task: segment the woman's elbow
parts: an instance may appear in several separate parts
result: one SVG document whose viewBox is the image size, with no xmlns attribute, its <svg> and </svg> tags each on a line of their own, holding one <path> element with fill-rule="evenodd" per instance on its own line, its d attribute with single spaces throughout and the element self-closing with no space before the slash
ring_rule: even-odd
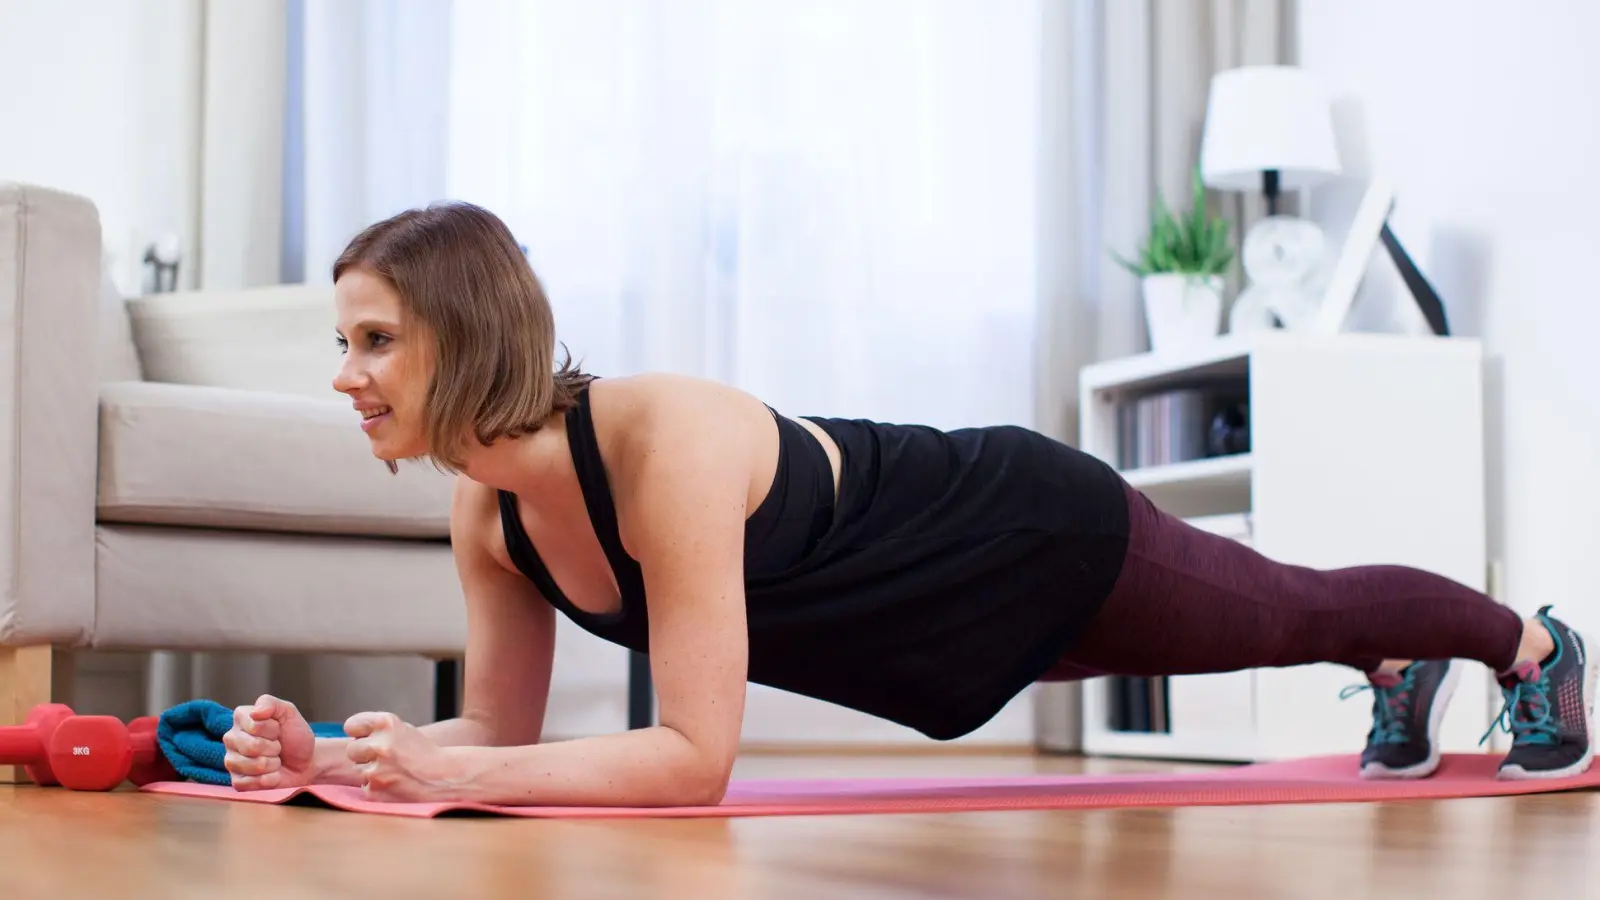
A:
<svg viewBox="0 0 1600 900">
<path fill-rule="evenodd" d="M 730 749 L 714 749 L 689 743 L 695 750 L 686 756 L 684 769 L 677 782 L 673 800 L 674 805 L 689 806 L 715 806 L 722 802 L 730 786 L 735 753 Z"/>
<path fill-rule="evenodd" d="M 715 806 L 721 803 L 728 792 L 739 744 L 738 731 L 725 728 L 719 733 L 708 734 L 678 727 L 665 722 L 663 726 L 680 739 L 679 752 L 675 754 L 674 785 L 668 792 L 674 805 L 691 806 Z"/>
<path fill-rule="evenodd" d="M 731 782 L 731 765 L 718 764 L 698 765 L 681 784 L 680 797 L 675 805 L 695 807 L 718 806 L 724 800 Z"/>
</svg>

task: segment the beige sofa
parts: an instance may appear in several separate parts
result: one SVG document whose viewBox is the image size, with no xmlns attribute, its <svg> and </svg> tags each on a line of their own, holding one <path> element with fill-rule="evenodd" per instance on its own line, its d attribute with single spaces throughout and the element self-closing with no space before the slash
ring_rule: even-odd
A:
<svg viewBox="0 0 1600 900">
<path fill-rule="evenodd" d="M 373 457 L 347 400 L 330 388 L 336 364 L 331 287 L 295 286 L 120 298 L 102 271 L 102 242 L 96 209 L 87 199 L 35 186 L 0 183 L 0 400 L 0 691 L 0 725 L 19 721 L 36 702 L 71 698 L 61 659 L 75 649 L 374 654 L 454 658 L 464 650 L 465 619 L 447 537 L 451 478 L 423 465 L 407 465 L 395 476 Z"/>
</svg>

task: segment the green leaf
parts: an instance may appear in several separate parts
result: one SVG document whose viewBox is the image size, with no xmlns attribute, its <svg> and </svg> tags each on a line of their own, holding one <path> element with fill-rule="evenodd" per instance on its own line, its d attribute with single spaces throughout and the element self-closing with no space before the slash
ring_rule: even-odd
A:
<svg viewBox="0 0 1600 900">
<path fill-rule="evenodd" d="M 1116 254 L 1112 256 L 1125 268 L 1139 276 L 1162 273 L 1180 273 L 1202 276 L 1226 273 L 1235 256 L 1228 222 L 1225 218 L 1213 216 L 1207 207 L 1205 188 L 1198 166 L 1191 171 L 1190 208 L 1181 215 L 1175 215 L 1159 192 L 1150 211 L 1149 233 L 1137 256 L 1136 263 Z"/>
</svg>

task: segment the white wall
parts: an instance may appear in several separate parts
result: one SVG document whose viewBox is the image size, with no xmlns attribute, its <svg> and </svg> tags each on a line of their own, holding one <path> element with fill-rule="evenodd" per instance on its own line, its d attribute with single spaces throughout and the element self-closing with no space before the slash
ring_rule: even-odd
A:
<svg viewBox="0 0 1600 900">
<path fill-rule="evenodd" d="M 1353 120 L 1339 123 L 1359 154 L 1357 171 L 1380 165 L 1397 183 L 1395 230 L 1443 297 L 1457 332 L 1483 337 L 1491 354 L 1487 442 L 1491 522 L 1490 555 L 1503 561 L 1507 602 L 1526 613 L 1548 602 L 1581 627 L 1600 629 L 1600 597 L 1589 569 L 1600 541 L 1600 468 L 1600 395 L 1592 389 L 1600 346 L 1600 296 L 1591 273 L 1600 254 L 1600 119 L 1594 112 L 1589 86 L 1600 81 L 1600 59 L 1592 36 L 1600 30 L 1600 5 L 1584 0 L 1509 5 L 1480 0 L 1304 0 L 1298 22 L 1299 62 L 1327 78 Z M 1385 301 L 1406 300 L 1387 259 L 1376 254 L 1357 319 L 1364 328 L 1419 322 L 1413 313 L 1392 314 Z M 1348 200 L 1348 187 L 1312 194 L 1313 217 Z"/>
<path fill-rule="evenodd" d="M 93 199 L 100 209 L 107 248 L 114 256 L 116 278 L 125 292 L 137 289 L 144 274 L 139 260 L 150 241 L 167 232 L 192 236 L 196 216 L 200 87 L 200 0 L 75 0 L 69 3 L 46 0 L 0 0 L 0 161 L 0 180 L 30 181 L 81 193 Z"/>
</svg>

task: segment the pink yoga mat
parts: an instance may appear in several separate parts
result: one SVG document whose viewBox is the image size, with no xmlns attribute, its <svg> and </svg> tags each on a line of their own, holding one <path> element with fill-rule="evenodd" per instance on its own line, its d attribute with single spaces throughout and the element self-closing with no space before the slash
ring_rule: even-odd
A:
<svg viewBox="0 0 1600 900">
<path fill-rule="evenodd" d="M 706 807 L 640 808 L 598 807 L 501 807 L 472 803 L 388 803 L 363 800 L 358 788 L 329 785 L 249 792 L 208 785 L 171 782 L 145 785 L 143 792 L 272 804 L 313 804 L 347 811 L 424 818 L 448 814 L 479 814 L 545 818 L 666 818 L 901 813 L 1346 802 L 1479 797 L 1600 788 L 1600 765 L 1572 778 L 1531 781 L 1498 781 L 1494 776 L 1499 757 L 1485 754 L 1448 755 L 1432 778 L 1406 781 L 1371 781 L 1359 779 L 1354 756 L 1329 756 L 1178 774 L 1064 775 L 936 779 L 928 778 L 735 781 L 722 805 Z"/>
</svg>

